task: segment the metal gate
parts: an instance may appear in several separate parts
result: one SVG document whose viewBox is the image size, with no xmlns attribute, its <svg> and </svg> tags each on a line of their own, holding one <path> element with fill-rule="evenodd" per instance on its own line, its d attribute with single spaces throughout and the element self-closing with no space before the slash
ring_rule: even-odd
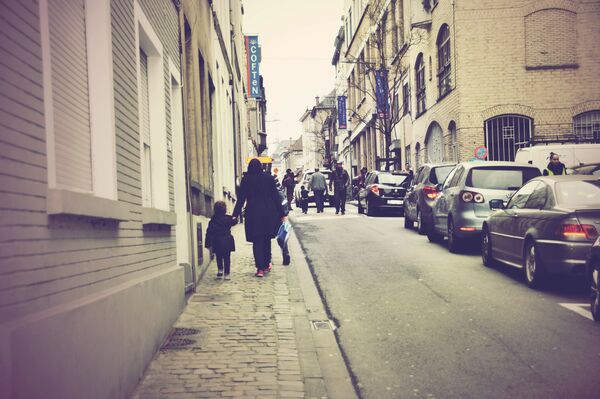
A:
<svg viewBox="0 0 600 399">
<path fill-rule="evenodd" d="M 427 162 L 434 163 L 438 163 L 444 161 L 444 150 L 443 133 L 442 129 L 438 123 L 433 122 L 429 129 L 425 144 Z"/>
<path fill-rule="evenodd" d="M 485 144 L 488 150 L 488 160 L 501 161 L 514 161 L 517 149 L 530 146 L 532 133 L 532 119 L 528 117 L 520 115 L 502 115 L 485 120 Z"/>
<path fill-rule="evenodd" d="M 573 119 L 573 128 L 574 134 L 578 140 L 596 142 L 600 142 L 600 110 L 594 110 L 577 115 Z"/>
</svg>

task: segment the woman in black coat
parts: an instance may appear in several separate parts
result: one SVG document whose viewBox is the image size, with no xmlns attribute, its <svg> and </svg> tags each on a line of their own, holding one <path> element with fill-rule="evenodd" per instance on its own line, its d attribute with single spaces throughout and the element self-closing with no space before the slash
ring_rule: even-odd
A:
<svg viewBox="0 0 600 399">
<path fill-rule="evenodd" d="M 241 180 L 237 202 L 232 217 L 236 217 L 242 212 L 242 208 L 246 203 L 245 218 L 245 226 L 246 240 L 253 243 L 253 251 L 257 270 L 256 277 L 263 277 L 265 272 L 270 271 L 271 241 L 276 235 L 282 220 L 286 219 L 285 214 L 273 177 L 263 171 L 261 163 L 258 159 L 252 159 L 248 166 L 248 171 Z"/>
</svg>

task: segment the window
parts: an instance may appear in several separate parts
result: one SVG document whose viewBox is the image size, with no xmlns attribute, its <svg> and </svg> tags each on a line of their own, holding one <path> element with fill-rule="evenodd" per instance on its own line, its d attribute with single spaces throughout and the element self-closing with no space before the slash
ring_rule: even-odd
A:
<svg viewBox="0 0 600 399">
<path fill-rule="evenodd" d="M 445 24 L 441 28 L 437 39 L 438 61 L 438 69 L 437 73 L 438 79 L 439 97 L 441 98 L 451 91 L 451 66 L 449 26 Z"/>
<path fill-rule="evenodd" d="M 531 140 L 533 120 L 528 117 L 520 115 L 510 115 L 502 115 L 491 118 L 485 121 L 485 144 L 488 150 L 487 159 L 495 161 L 514 161 L 517 149 L 528 146 Z"/>
<path fill-rule="evenodd" d="M 467 179 L 467 186 L 476 188 L 496 190 L 506 190 L 513 191 L 518 189 L 531 179 L 541 175 L 539 169 L 531 167 L 514 167 L 510 166 L 506 167 L 500 166 L 494 167 L 480 167 L 472 168 Z"/>
<path fill-rule="evenodd" d="M 408 163 L 410 166 L 411 160 L 411 146 L 409 145 L 405 147 L 405 163 Z"/>
<path fill-rule="evenodd" d="M 415 66 L 416 88 L 417 110 L 417 117 L 424 113 L 426 109 L 425 108 L 426 93 L 425 88 L 425 67 L 422 53 L 418 55 L 417 60 Z"/>
<path fill-rule="evenodd" d="M 421 153 L 420 148 L 420 143 L 417 143 L 415 147 L 415 167 L 419 167 L 421 161 L 420 158 Z"/>
<path fill-rule="evenodd" d="M 449 174 L 454 168 L 453 164 L 452 165 L 444 166 L 436 167 L 432 169 L 429 178 L 430 182 L 434 184 L 443 183 Z"/>
<path fill-rule="evenodd" d="M 48 185 L 50 189 L 62 189 L 91 194 L 98 197 L 117 200 L 114 102 L 110 4 L 109 0 L 76 0 L 65 2 L 42 0 L 40 4 L 40 21 L 44 87 L 45 123 L 48 166 Z"/>
<path fill-rule="evenodd" d="M 510 200 L 507 206 L 507 209 L 521 209 L 525 208 L 525 206 L 532 193 L 533 193 L 540 182 L 534 181 L 526 184 L 513 195 Z"/>
<path fill-rule="evenodd" d="M 410 114 L 411 110 L 410 103 L 410 87 L 408 81 L 404 81 L 402 90 L 403 100 L 403 111 L 402 115 Z"/>
<path fill-rule="evenodd" d="M 585 206 L 592 206 L 596 207 L 600 202 L 600 181 L 589 179 L 591 180 L 579 181 L 566 181 L 557 183 L 556 188 L 556 192 L 559 204 L 571 207 Z"/>
<path fill-rule="evenodd" d="M 393 100 L 393 104 L 394 114 L 392 119 L 394 120 L 398 120 L 400 115 L 400 110 L 399 97 L 398 92 L 395 92 L 394 95 Z"/>
<path fill-rule="evenodd" d="M 140 149 L 142 192 L 142 206 L 166 211 L 170 209 L 167 142 L 166 131 L 166 92 L 163 50 L 160 40 L 137 2 L 134 2 L 135 14 L 137 23 L 138 59 L 138 80 L 137 84 L 139 105 L 138 112 L 140 131 Z"/>
<path fill-rule="evenodd" d="M 527 201 L 525 208 L 531 209 L 535 209 L 539 210 L 544 208 L 546 204 L 549 191 L 547 185 L 541 182 L 534 190 Z"/>
<path fill-rule="evenodd" d="M 575 135 L 580 139 L 590 139 L 596 141 L 600 141 L 600 110 L 594 110 L 592 111 L 586 112 L 578 115 L 573 118 L 573 131 Z"/>
<path fill-rule="evenodd" d="M 359 85 L 361 93 L 360 94 L 360 99 L 362 99 L 366 94 L 366 82 L 367 78 L 366 73 L 366 67 L 365 62 L 364 51 L 360 54 L 358 62 L 359 72 L 359 81 L 360 85 Z"/>
</svg>

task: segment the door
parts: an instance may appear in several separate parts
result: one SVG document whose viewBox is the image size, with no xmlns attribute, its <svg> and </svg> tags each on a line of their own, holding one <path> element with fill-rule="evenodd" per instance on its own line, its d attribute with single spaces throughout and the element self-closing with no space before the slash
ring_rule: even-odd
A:
<svg viewBox="0 0 600 399">
<path fill-rule="evenodd" d="M 533 181 L 526 184 L 513 195 L 507 205 L 506 209 L 499 215 L 495 227 L 495 231 L 492 232 L 492 240 L 493 252 L 497 254 L 498 259 L 507 261 L 511 263 L 521 264 L 522 251 L 524 236 L 527 229 L 531 222 L 530 218 L 532 215 L 531 209 L 526 208 L 527 201 L 536 188 L 542 183 L 538 181 Z"/>
<path fill-rule="evenodd" d="M 405 212 L 412 221 L 416 220 L 416 210 L 418 199 L 418 192 L 422 185 L 423 180 L 426 175 L 426 167 L 422 166 L 417 170 L 415 177 L 411 183 L 411 186 L 407 190 L 405 198 Z"/>
<path fill-rule="evenodd" d="M 425 144 L 426 144 L 426 150 L 427 162 L 432 163 L 438 163 L 444 161 L 444 151 L 443 132 L 441 127 L 438 123 L 433 122 L 429 130 Z"/>
<path fill-rule="evenodd" d="M 435 203 L 434 218 L 437 232 L 447 236 L 448 215 L 458 197 L 459 189 L 458 184 L 464 174 L 465 168 L 460 164 L 447 178 L 442 190 Z"/>
</svg>

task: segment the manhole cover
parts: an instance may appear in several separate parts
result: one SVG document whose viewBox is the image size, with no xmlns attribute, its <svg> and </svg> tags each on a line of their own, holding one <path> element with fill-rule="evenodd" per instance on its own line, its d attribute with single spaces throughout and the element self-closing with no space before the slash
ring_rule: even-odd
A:
<svg viewBox="0 0 600 399">
<path fill-rule="evenodd" d="M 332 330 L 333 328 L 332 324 L 329 320 L 326 320 L 322 321 L 312 321 L 312 325 L 315 330 Z"/>
<path fill-rule="evenodd" d="M 199 334 L 200 330 L 192 328 L 177 327 L 171 332 L 171 336 L 181 336 L 194 335 Z"/>
<path fill-rule="evenodd" d="M 162 350 L 180 349 L 188 347 L 193 344 L 195 344 L 195 341 L 191 339 L 183 338 L 172 338 L 167 341 L 167 343 L 162 346 L 161 349 Z"/>
</svg>

